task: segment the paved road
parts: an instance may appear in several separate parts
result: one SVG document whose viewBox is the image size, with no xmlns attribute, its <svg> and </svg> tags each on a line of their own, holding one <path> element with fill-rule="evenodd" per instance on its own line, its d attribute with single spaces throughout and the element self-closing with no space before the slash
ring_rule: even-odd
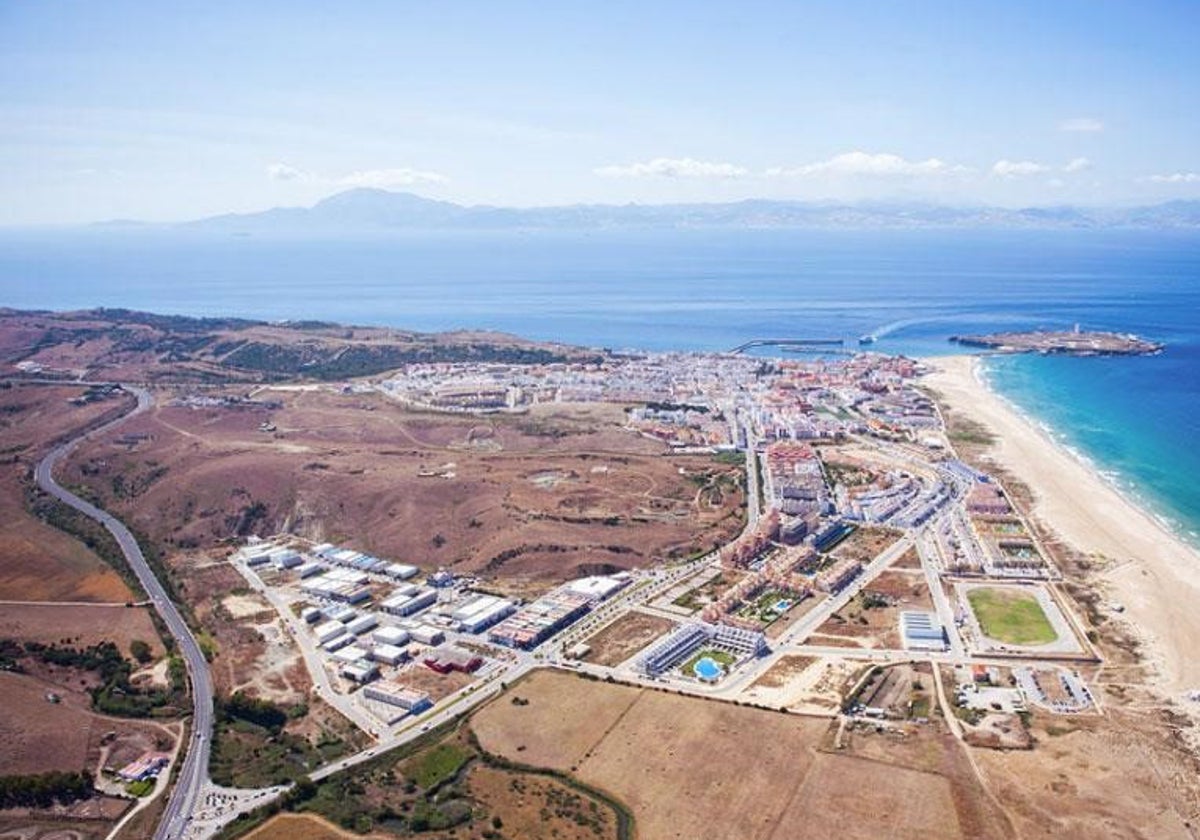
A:
<svg viewBox="0 0 1200 840">
<path fill-rule="evenodd" d="M 191 682 L 194 708 L 191 730 L 192 743 L 188 747 L 173 790 L 162 818 L 153 835 L 156 840 L 179 837 L 190 818 L 207 775 L 213 718 L 213 694 L 210 673 L 200 647 L 162 585 L 151 570 L 135 538 L 118 519 L 59 486 L 53 477 L 54 467 L 83 441 L 106 432 L 152 406 L 151 395 L 143 389 L 124 386 L 137 396 L 137 405 L 132 411 L 86 434 L 62 444 L 46 455 L 37 467 L 35 475 L 39 487 L 59 500 L 100 523 L 112 534 L 130 566 L 175 640 L 179 653 L 184 659 Z"/>
</svg>

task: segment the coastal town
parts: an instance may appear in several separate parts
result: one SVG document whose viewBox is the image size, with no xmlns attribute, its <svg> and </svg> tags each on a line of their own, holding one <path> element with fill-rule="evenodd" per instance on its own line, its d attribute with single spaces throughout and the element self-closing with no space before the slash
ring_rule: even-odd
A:
<svg viewBox="0 0 1200 840">
<path fill-rule="evenodd" d="M 388 557 L 284 534 L 253 537 L 227 561 L 272 605 L 302 653 L 316 692 L 371 738 L 371 747 L 313 775 L 346 769 L 470 710 L 534 670 L 553 669 L 619 684 L 664 687 L 681 694 L 838 718 L 900 733 L 928 721 L 935 706 L 959 738 L 1011 747 L 1029 746 L 1020 717 L 1036 708 L 1062 715 L 1098 715 L 1102 711 L 1087 683 L 1102 661 L 1060 590 L 1061 575 L 998 479 L 959 460 L 936 403 L 921 386 L 922 363 L 866 352 L 852 357 L 782 360 L 735 354 L 642 354 L 595 363 L 535 365 L 473 364 L 414 365 L 354 389 L 374 389 L 407 407 L 436 412 L 521 414 L 540 404 L 613 403 L 625 410 L 627 429 L 677 451 L 736 458 L 745 470 L 747 513 L 743 533 L 724 546 L 681 561 L 574 579 L 527 600 L 500 595 L 489 579 L 431 567 L 425 557 Z M 231 814 L 215 811 L 193 823 L 188 836 L 204 837 Z M 428 480 L 454 481 L 450 470 Z"/>
</svg>

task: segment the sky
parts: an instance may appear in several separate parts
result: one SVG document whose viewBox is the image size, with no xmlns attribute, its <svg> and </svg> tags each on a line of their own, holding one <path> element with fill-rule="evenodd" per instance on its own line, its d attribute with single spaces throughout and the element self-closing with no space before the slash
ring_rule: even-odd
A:
<svg viewBox="0 0 1200 840">
<path fill-rule="evenodd" d="M 828 2 L 735 3 L 300 2 L 0 2 L 0 225 L 65 224 L 122 218 L 168 221 L 310 203 L 357 185 L 406 191 L 467 204 L 659 203 L 774 198 L 814 201 L 917 200 L 949 204 L 1044 205 L 1120 205 L 1200 198 L 1200 2 Z"/>
</svg>

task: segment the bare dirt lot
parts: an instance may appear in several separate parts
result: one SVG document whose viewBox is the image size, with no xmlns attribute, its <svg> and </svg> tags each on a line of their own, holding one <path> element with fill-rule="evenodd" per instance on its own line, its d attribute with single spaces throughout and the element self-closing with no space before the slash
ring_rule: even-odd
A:
<svg viewBox="0 0 1200 840">
<path fill-rule="evenodd" d="M 128 396 L 75 405 L 70 402 L 86 392 L 79 386 L 15 385 L 0 390 L 0 599 L 122 602 L 129 597 L 129 590 L 117 574 L 83 544 L 30 514 L 26 506 L 26 495 L 31 485 L 29 474 L 53 441 L 90 425 L 128 404 Z"/>
<path fill-rule="evenodd" d="M 428 567 L 445 566 L 490 577 L 558 579 L 596 572 L 649 565 L 660 559 L 687 555 L 725 541 L 741 528 L 741 493 L 705 494 L 702 488 L 720 476 L 738 476 L 738 469 L 707 456 L 670 455 L 663 446 L 619 427 L 620 410 L 480 417 L 412 412 L 374 393 L 343 394 L 333 390 L 266 390 L 255 393 L 255 404 L 198 407 L 170 404 L 180 393 L 159 393 L 160 407 L 122 427 L 121 434 L 80 451 L 66 471 L 70 480 L 86 483 L 133 524 L 163 542 L 184 546 L 208 545 L 232 535 L 289 530 L 311 538 L 344 543 L 382 556 Z"/>
<path fill-rule="evenodd" d="M 877 526 L 864 526 L 857 529 L 849 536 L 837 545 L 831 553 L 836 557 L 857 560 L 865 564 L 872 560 L 901 536 L 901 532 L 894 529 Z"/>
<path fill-rule="evenodd" d="M 629 612 L 585 641 L 592 649 L 585 658 L 588 662 L 611 667 L 620 664 L 644 648 L 656 639 L 670 632 L 678 625 L 667 619 L 638 612 Z"/>
<path fill-rule="evenodd" d="M 827 656 L 817 658 L 804 656 L 786 655 L 778 660 L 747 689 L 744 695 L 746 699 L 771 708 L 785 707 L 797 712 L 834 717 L 840 709 L 845 694 L 863 669 L 861 663 Z"/>
<path fill-rule="evenodd" d="M 266 601 L 248 589 L 245 579 L 218 553 L 187 552 L 174 555 L 167 562 L 204 631 L 203 640 L 214 647 L 216 654 L 210 666 L 218 693 L 227 695 L 239 690 L 287 706 L 305 701 L 312 684 L 295 641 L 283 628 L 282 621 Z"/>
<path fill-rule="evenodd" d="M 898 571 L 888 571 L 881 574 L 847 605 L 818 628 L 815 635 L 825 637 L 813 643 L 837 645 L 839 639 L 849 646 L 876 647 L 895 649 L 900 648 L 899 613 L 906 610 L 933 610 L 932 599 L 923 575 L 917 573 Z"/>
<path fill-rule="evenodd" d="M 765 673 L 755 681 L 753 685 L 768 688 L 780 688 L 818 661 L 816 657 L 793 655 L 788 655 L 783 657 Z"/>
<path fill-rule="evenodd" d="M 0 638 L 77 647 L 89 647 L 108 640 L 115 643 L 124 655 L 130 656 L 130 642 L 140 640 L 150 645 L 151 655 L 157 659 L 166 653 L 146 607 L 126 607 L 122 605 L 66 605 L 51 603 L 0 604 Z"/>
<path fill-rule="evenodd" d="M 456 672 L 441 674 L 418 662 L 413 662 L 398 670 L 396 676 L 397 681 L 411 688 L 428 693 L 435 703 L 474 682 L 476 678 L 472 675 Z"/>
<path fill-rule="evenodd" d="M 128 801 L 109 797 L 95 797 L 78 803 L 72 809 L 58 809 L 65 813 L 20 815 L 15 811 L 0 812 L 0 840 L 104 840 L 111 830 L 116 818 L 128 805 Z M 71 817 L 70 811 L 82 811 L 81 817 Z"/>
<path fill-rule="evenodd" d="M 1037 746 L 1031 751 L 976 750 L 974 754 L 1023 837 L 1163 838 L 1167 840 L 1194 838 L 1200 811 L 1200 787 L 1195 763 L 1182 752 L 1179 741 L 1159 719 L 1109 708 L 1104 717 L 1070 718 L 1067 726 L 1060 728 L 1061 717 L 1035 712 L 1033 731 Z"/>
</svg>

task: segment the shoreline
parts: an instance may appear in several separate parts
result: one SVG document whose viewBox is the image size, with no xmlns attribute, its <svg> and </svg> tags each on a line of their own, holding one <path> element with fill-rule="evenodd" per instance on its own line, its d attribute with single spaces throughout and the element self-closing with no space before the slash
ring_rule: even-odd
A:
<svg viewBox="0 0 1200 840">
<path fill-rule="evenodd" d="M 1134 502 L 1103 476 L 1099 469 L 1059 441 L 992 389 L 980 374 L 978 357 L 960 355 L 921 359 L 932 372 L 922 378 L 950 408 L 983 425 L 997 438 L 990 451 L 994 460 L 1023 481 L 1034 495 L 1033 513 L 1066 542 L 1083 554 L 1108 558 L 1099 575 L 1107 600 L 1124 606 L 1123 616 L 1144 642 L 1146 658 L 1155 666 L 1159 686 L 1177 698 L 1200 687 L 1200 609 L 1200 553 L 1150 511 Z"/>
<path fill-rule="evenodd" d="M 1067 434 L 1049 422 L 1026 410 L 1001 392 L 989 376 L 984 363 L 989 354 L 969 355 L 972 360 L 972 375 L 979 385 L 993 395 L 1029 426 L 1045 437 L 1052 445 L 1063 451 L 1084 468 L 1101 479 L 1131 506 L 1149 517 L 1164 531 L 1197 553 L 1197 562 L 1200 562 L 1200 533 L 1189 529 L 1184 521 L 1164 503 L 1152 496 L 1150 491 L 1138 486 L 1135 480 L 1117 468 L 1106 469 L 1104 465 L 1072 443 Z"/>
</svg>

